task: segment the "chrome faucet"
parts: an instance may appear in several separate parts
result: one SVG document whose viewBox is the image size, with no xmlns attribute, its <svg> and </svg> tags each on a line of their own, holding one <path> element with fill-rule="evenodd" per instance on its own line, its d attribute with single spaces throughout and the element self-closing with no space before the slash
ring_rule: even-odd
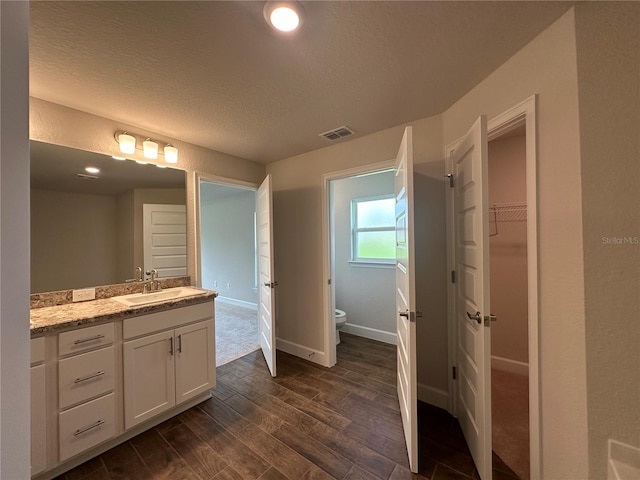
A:
<svg viewBox="0 0 640 480">
<path fill-rule="evenodd" d="M 160 283 L 157 279 L 157 275 L 158 273 L 156 269 L 152 269 L 146 272 L 147 275 L 150 275 L 151 278 L 145 281 L 143 291 L 143 293 L 149 293 L 155 291 L 160 291 L 161 289 Z"/>
</svg>

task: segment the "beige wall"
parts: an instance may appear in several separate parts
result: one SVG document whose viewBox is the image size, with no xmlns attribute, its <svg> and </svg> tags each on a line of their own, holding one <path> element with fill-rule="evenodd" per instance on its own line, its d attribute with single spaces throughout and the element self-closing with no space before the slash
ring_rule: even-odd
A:
<svg viewBox="0 0 640 480">
<path fill-rule="evenodd" d="M 187 220 L 188 266 L 189 273 L 193 278 L 197 271 L 195 251 L 195 210 L 194 197 L 195 187 L 194 172 L 203 173 L 255 183 L 260 183 L 264 178 L 266 169 L 263 165 L 230 155 L 207 149 L 175 139 L 170 139 L 136 127 L 34 98 L 30 98 L 30 139 L 108 155 L 119 155 L 118 146 L 114 138 L 115 132 L 125 130 L 140 136 L 148 136 L 155 139 L 169 141 L 179 149 L 179 159 L 178 168 L 185 170 L 187 174 Z M 137 152 L 135 159 L 143 159 L 141 152 Z"/>
<path fill-rule="evenodd" d="M 527 229 L 526 216 L 522 216 L 521 221 L 501 221 L 499 216 L 497 222 L 493 222 L 490 214 L 490 228 L 491 232 L 497 226 L 498 235 L 490 237 L 490 300 L 491 312 L 499 319 L 491 325 L 491 355 L 528 364 L 527 271 Z M 489 205 L 520 202 L 526 203 L 526 162 L 525 135 L 503 139 L 497 139 L 489 143 Z"/>
<path fill-rule="evenodd" d="M 404 125 L 279 161 L 268 165 L 267 172 L 273 174 L 274 202 L 275 271 L 279 286 L 277 300 L 277 325 L 279 338 L 316 350 L 324 351 L 323 291 L 327 281 L 323 278 L 321 225 L 322 221 L 322 174 L 395 159 L 403 135 Z M 426 118 L 412 123 L 416 162 L 435 164 L 437 170 L 444 172 L 441 162 L 441 127 L 439 118 Z"/>
<path fill-rule="evenodd" d="M 44 292 L 117 283 L 124 280 L 117 277 L 117 199 L 113 196 L 84 194 L 46 190 L 31 189 L 31 292 Z"/>
<path fill-rule="evenodd" d="M 1 236 L 0 249 L 0 479 L 20 479 L 29 478 L 30 401 L 29 360 L 29 175 L 28 112 L 28 46 L 29 6 L 27 2 L 0 2 L 0 32 L 2 45 L 0 59 L 0 104 L 0 226 Z"/>
<path fill-rule="evenodd" d="M 540 382 L 542 476 L 547 479 L 580 479 L 588 477 L 587 419 L 586 410 L 585 327 L 583 273 L 581 171 L 574 11 L 570 10 L 443 114 L 443 132 L 445 145 L 462 136 L 477 117 L 483 113 L 491 118 L 532 95 L 537 93 L 537 124 L 538 222 Z"/>
<path fill-rule="evenodd" d="M 582 206 L 585 282 L 587 393 L 589 432 L 589 455 L 590 479 L 600 479 L 606 476 L 607 439 L 611 438 L 640 447 L 640 243 L 640 83 L 640 3 L 590 3 L 576 6 L 576 19 L 578 83 L 582 161 Z M 632 243 L 617 243 L 616 238 L 630 238 Z"/>
</svg>

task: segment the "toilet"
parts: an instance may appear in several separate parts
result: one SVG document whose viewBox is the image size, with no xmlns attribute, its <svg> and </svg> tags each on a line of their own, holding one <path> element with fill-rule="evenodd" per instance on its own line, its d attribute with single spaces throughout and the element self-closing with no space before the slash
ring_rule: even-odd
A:
<svg viewBox="0 0 640 480">
<path fill-rule="evenodd" d="M 339 309 L 335 309 L 335 313 L 336 335 L 336 344 L 337 346 L 340 342 L 339 330 L 343 328 L 347 321 L 347 317 L 345 312 L 344 311 Z"/>
</svg>

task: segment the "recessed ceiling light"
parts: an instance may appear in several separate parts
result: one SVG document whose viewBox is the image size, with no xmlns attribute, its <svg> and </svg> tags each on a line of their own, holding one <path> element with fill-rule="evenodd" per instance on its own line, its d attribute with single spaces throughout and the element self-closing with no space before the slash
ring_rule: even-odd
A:
<svg viewBox="0 0 640 480">
<path fill-rule="evenodd" d="M 275 29 L 282 32 L 292 32 L 298 29 L 302 22 L 302 6 L 297 2 L 279 2 L 267 2 L 264 8 L 263 12 L 265 19 L 270 26 Z"/>
<path fill-rule="evenodd" d="M 86 166 L 85 171 L 89 173 L 94 174 L 100 173 L 100 169 L 95 167 L 87 167 Z"/>
</svg>

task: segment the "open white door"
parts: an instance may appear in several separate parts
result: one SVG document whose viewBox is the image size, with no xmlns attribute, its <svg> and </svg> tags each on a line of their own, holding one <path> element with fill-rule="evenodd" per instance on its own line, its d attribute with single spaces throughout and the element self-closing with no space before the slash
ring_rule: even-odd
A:
<svg viewBox="0 0 640 480">
<path fill-rule="evenodd" d="M 413 162 L 412 127 L 406 127 L 396 160 L 395 171 L 394 191 L 396 199 L 396 293 L 397 321 L 397 341 L 398 369 L 397 389 L 411 472 L 418 473 L 417 394 L 416 329 L 414 247 L 413 200 Z"/>
<path fill-rule="evenodd" d="M 276 377 L 275 316 L 275 301 L 274 290 L 277 283 L 273 278 L 274 274 L 272 194 L 271 175 L 269 174 L 257 190 L 256 203 L 258 256 L 258 288 L 259 292 L 258 313 L 260 344 L 267 364 L 272 376 Z"/>
<path fill-rule="evenodd" d="M 481 116 L 461 141 L 451 155 L 449 164 L 453 175 L 454 189 L 453 207 L 455 216 L 454 238 L 455 272 L 455 317 L 457 331 L 456 352 L 458 391 L 457 413 L 460 424 L 479 473 L 482 480 L 492 480 L 491 407 L 490 332 L 488 214 L 488 157 L 486 117 Z"/>
</svg>

